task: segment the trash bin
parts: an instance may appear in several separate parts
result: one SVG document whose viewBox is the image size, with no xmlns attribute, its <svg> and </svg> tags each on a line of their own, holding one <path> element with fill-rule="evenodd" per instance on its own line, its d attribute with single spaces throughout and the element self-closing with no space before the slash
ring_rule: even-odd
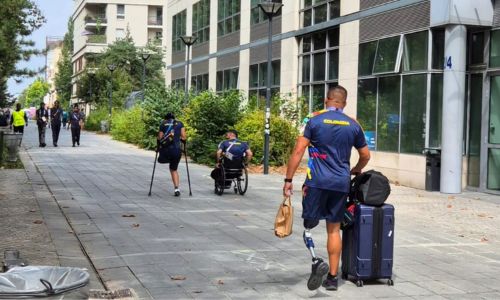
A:
<svg viewBox="0 0 500 300">
<path fill-rule="evenodd" d="M 20 144 L 21 144 L 23 134 L 17 133 L 4 133 L 4 137 L 3 138 L 4 144 L 7 149 L 7 153 L 8 153 L 6 160 L 6 161 L 11 162 L 16 162 L 17 160 L 17 156 Z"/>
<path fill-rule="evenodd" d="M 31 297 L 40 297 L 63 293 L 86 286 L 89 282 L 89 273 L 84 269 L 69 267 L 43 266 L 29 266 L 25 267 L 15 267 L 4 273 L 0 273 L 0 298 L 7 298 L 9 299 Z"/>
<path fill-rule="evenodd" d="M 101 128 L 101 132 L 103 133 L 107 133 L 109 130 L 109 122 L 106 120 L 102 120 L 100 123 Z"/>
<path fill-rule="evenodd" d="M 427 191 L 440 191 L 440 180 L 441 158 L 441 149 L 435 148 L 427 148 L 423 151 L 426 156 L 426 167 L 425 190 Z"/>
</svg>

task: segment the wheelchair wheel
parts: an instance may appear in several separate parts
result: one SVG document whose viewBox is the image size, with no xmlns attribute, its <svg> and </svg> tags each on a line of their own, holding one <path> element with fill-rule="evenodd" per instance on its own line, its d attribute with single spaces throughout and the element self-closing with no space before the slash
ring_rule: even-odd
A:
<svg viewBox="0 0 500 300">
<path fill-rule="evenodd" d="M 248 173 L 246 168 L 243 168 L 242 171 L 242 176 L 240 176 L 237 180 L 237 185 L 238 191 L 240 195 L 244 195 L 246 193 L 248 186 Z"/>
<path fill-rule="evenodd" d="M 223 194 L 224 193 L 225 183 L 225 174 L 224 169 L 221 165 L 221 174 L 220 178 L 217 179 L 219 180 L 215 180 L 215 191 L 214 189 L 215 194 L 219 195 L 219 196 Z"/>
</svg>

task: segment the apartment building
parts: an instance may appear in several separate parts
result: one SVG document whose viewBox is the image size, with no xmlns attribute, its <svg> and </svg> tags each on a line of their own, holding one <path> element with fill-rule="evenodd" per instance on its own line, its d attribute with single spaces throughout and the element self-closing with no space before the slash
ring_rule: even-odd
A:
<svg viewBox="0 0 500 300">
<path fill-rule="evenodd" d="M 46 48 L 45 56 L 46 60 L 45 65 L 45 80 L 49 85 L 49 92 L 44 98 L 44 102 L 48 104 L 49 107 L 52 107 L 53 103 L 57 100 L 57 93 L 55 85 L 55 78 L 58 71 L 58 65 L 59 61 L 62 56 L 63 39 L 62 37 L 46 36 Z"/>
<path fill-rule="evenodd" d="M 149 43 L 156 43 L 160 46 L 165 46 L 163 35 L 167 28 L 163 18 L 165 0 L 76 0 L 74 11 L 72 17 L 74 24 L 74 51 L 72 60 L 74 68 L 74 83 L 85 67 L 87 55 L 102 52 L 106 49 L 107 45 L 112 43 L 116 40 L 125 37 L 128 32 L 138 47 L 142 47 Z M 73 84 L 73 94 L 76 95 L 76 84 Z M 72 101 L 79 102 L 75 95 Z"/>
<path fill-rule="evenodd" d="M 354 117 L 363 125 L 372 155 L 369 167 L 382 171 L 392 180 L 408 186 L 424 188 L 426 175 L 426 159 L 423 154 L 424 148 L 437 148 L 442 151 L 441 168 L 441 191 L 445 193 L 458 193 L 464 188 L 495 193 L 500 193 L 500 29 L 500 0 L 283 0 L 281 14 L 273 20 L 272 71 L 273 91 L 297 97 L 299 106 L 306 111 L 321 110 L 328 87 L 341 84 L 349 91 L 346 113 Z M 264 95 L 266 86 L 267 36 L 268 23 L 258 6 L 259 0 L 169 0 L 166 7 L 166 23 L 171 26 L 165 33 L 167 50 L 166 82 L 174 86 L 184 86 L 186 50 L 179 37 L 183 35 L 197 35 L 199 40 L 192 48 L 192 61 L 188 84 L 195 90 L 212 89 L 218 91 L 235 88 L 251 95 Z"/>
</svg>

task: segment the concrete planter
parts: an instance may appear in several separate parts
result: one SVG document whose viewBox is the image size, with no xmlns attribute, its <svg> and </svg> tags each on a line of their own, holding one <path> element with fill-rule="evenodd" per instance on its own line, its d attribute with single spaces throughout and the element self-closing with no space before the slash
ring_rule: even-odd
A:
<svg viewBox="0 0 500 300">
<path fill-rule="evenodd" d="M 23 134 L 13 133 L 8 133 L 4 134 L 4 143 L 8 151 L 8 155 L 7 156 L 6 161 L 11 162 L 16 162 L 17 160 L 17 156 L 22 139 Z"/>
<path fill-rule="evenodd" d="M 100 122 L 101 132 L 103 133 L 107 133 L 109 130 L 109 122 L 107 120 L 103 120 Z"/>
</svg>

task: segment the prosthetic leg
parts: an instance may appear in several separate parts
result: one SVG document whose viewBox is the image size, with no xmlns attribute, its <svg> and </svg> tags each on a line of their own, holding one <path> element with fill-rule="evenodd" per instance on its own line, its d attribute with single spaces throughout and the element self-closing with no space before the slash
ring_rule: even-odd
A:
<svg viewBox="0 0 500 300">
<path fill-rule="evenodd" d="M 303 238 L 304 242 L 310 253 L 312 258 L 312 270 L 307 285 L 309 290 L 314 290 L 318 289 L 321 285 L 324 277 L 329 271 L 329 265 L 320 258 L 316 256 L 314 249 L 314 242 L 313 242 L 311 230 L 319 224 L 319 220 L 310 220 L 304 219 L 304 225 L 305 229 L 303 234 Z"/>
</svg>

